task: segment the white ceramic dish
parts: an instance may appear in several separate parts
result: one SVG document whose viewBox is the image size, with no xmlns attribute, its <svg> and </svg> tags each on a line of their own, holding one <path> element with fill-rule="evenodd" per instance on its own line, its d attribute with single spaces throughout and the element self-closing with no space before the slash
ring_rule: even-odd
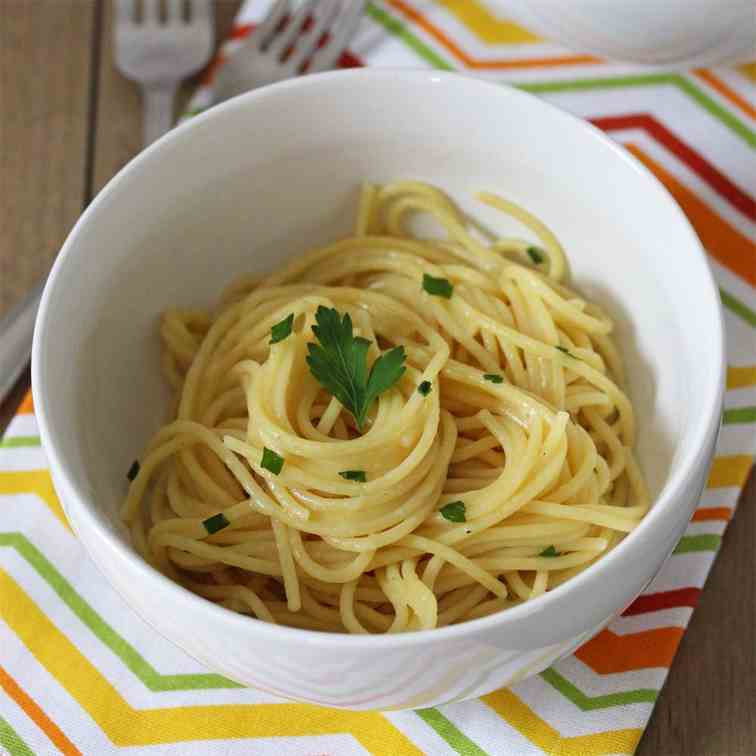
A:
<svg viewBox="0 0 756 756">
<path fill-rule="evenodd" d="M 575 50 L 619 60 L 676 67 L 683 69 L 751 60 L 756 52 L 756 2 L 752 0 L 631 0 L 623 2 L 611 0 L 503 0 L 499 4 L 503 13 L 515 19 L 532 31 Z"/>
<path fill-rule="evenodd" d="M 372 709 L 422 707 L 477 696 L 541 670 L 586 639 L 630 603 L 656 573 L 685 528 L 705 480 L 719 424 L 723 383 L 723 339 L 718 297 L 699 242 L 677 205 L 646 169 L 589 125 L 516 90 L 448 74 L 362 70 L 296 79 L 237 98 L 176 129 L 130 163 L 104 189 L 76 225 L 57 260 L 45 291 L 34 337 L 33 380 L 42 438 L 65 511 L 87 551 L 113 586 L 147 622 L 199 660 L 234 679 L 283 696 L 333 706 Z M 210 304 L 229 280 L 242 272 L 265 270 L 312 245 L 346 234 L 352 223 L 359 181 L 417 177 L 444 187 L 467 206 L 474 191 L 484 187 L 511 197 L 548 222 L 567 248 L 576 286 L 603 303 L 617 319 L 638 414 L 639 452 L 656 503 L 637 530 L 595 566 L 542 598 L 495 616 L 439 630 L 385 637 L 326 634 L 273 626 L 229 612 L 187 592 L 150 568 L 132 549 L 116 514 L 126 491 L 126 470 L 165 416 L 167 398 L 158 364 L 157 316 L 166 306 Z M 493 225 L 497 216 L 480 212 Z"/>
</svg>

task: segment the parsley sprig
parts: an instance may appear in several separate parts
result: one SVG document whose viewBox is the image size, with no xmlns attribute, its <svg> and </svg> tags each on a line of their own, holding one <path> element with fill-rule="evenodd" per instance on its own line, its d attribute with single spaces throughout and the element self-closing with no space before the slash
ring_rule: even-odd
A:
<svg viewBox="0 0 756 756">
<path fill-rule="evenodd" d="M 373 364 L 368 374 L 367 367 L 367 354 L 371 341 L 353 335 L 352 321 L 348 313 L 342 316 L 336 309 L 319 306 L 315 316 L 316 322 L 312 329 L 319 343 L 309 343 L 306 360 L 314 377 L 328 391 L 353 415 L 359 430 L 363 430 L 369 408 L 377 397 L 397 383 L 405 371 L 405 352 L 402 346 L 396 347 L 381 355 Z"/>
<path fill-rule="evenodd" d="M 466 507 L 463 501 L 452 501 L 441 507 L 440 512 L 443 517 L 449 521 L 454 522 L 466 522 Z"/>
</svg>

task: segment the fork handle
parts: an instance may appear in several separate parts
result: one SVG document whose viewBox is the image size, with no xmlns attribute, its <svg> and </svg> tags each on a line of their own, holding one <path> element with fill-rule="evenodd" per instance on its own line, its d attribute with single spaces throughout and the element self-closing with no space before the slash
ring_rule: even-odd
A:
<svg viewBox="0 0 756 756">
<path fill-rule="evenodd" d="M 173 124 L 173 109 L 177 85 L 172 83 L 168 84 L 163 83 L 154 85 L 147 85 L 142 88 L 143 100 L 143 112 L 144 146 L 148 146 L 153 142 L 172 128 Z"/>
</svg>

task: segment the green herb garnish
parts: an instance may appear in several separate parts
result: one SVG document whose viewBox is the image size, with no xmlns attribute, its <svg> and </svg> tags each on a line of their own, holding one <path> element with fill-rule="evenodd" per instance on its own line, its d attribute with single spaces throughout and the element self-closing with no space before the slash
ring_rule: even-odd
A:
<svg viewBox="0 0 756 756">
<path fill-rule="evenodd" d="M 556 349 L 573 358 L 575 358 L 573 354 L 567 349 L 561 346 L 556 346 Z"/>
<path fill-rule="evenodd" d="M 499 384 L 503 383 L 503 378 L 500 374 L 496 374 L 488 373 L 483 376 L 484 380 L 491 382 L 495 384 Z"/>
<path fill-rule="evenodd" d="M 447 504 L 440 509 L 441 516 L 450 521 L 459 523 L 462 522 L 466 522 L 466 509 L 465 504 L 461 501 L 455 501 Z"/>
<path fill-rule="evenodd" d="M 557 557 L 561 555 L 552 544 L 544 550 L 538 556 L 545 557 Z"/>
<path fill-rule="evenodd" d="M 346 470 L 339 473 L 340 476 L 348 480 L 365 483 L 366 481 L 366 472 L 363 470 Z"/>
<path fill-rule="evenodd" d="M 445 298 L 450 299 L 453 292 L 453 286 L 446 278 L 437 278 L 424 273 L 423 278 L 422 287 L 428 294 Z"/>
<path fill-rule="evenodd" d="M 418 391 L 421 395 L 426 396 L 430 393 L 432 389 L 432 385 L 430 381 L 424 380 L 426 381 L 421 382 L 418 387 Z"/>
<path fill-rule="evenodd" d="M 331 393 L 353 416 L 359 430 L 363 430 L 369 408 L 377 397 L 397 383 L 405 371 L 405 352 L 402 346 L 396 347 L 381 355 L 373 364 L 368 376 L 367 365 L 367 352 L 371 342 L 366 339 L 354 336 L 352 322 L 349 314 L 340 315 L 337 310 L 319 306 L 316 315 L 316 324 L 312 329 L 319 343 L 309 343 L 306 361 L 313 375 L 323 387 Z"/>
<path fill-rule="evenodd" d="M 533 246 L 529 246 L 526 251 L 529 256 L 535 265 L 542 263 L 544 258 L 543 253 L 538 247 Z"/>
<path fill-rule="evenodd" d="M 134 481 L 139 473 L 140 469 L 140 465 L 138 460 L 134 460 L 127 473 L 127 477 L 129 481 Z"/>
<path fill-rule="evenodd" d="M 211 535 L 227 527 L 230 523 L 229 521 L 222 512 L 221 512 L 204 520 L 202 524 L 206 528 L 207 533 Z"/>
<path fill-rule="evenodd" d="M 271 335 L 270 344 L 274 344 L 282 341 L 288 337 L 291 334 L 294 320 L 294 313 L 290 313 L 285 319 L 274 325 L 271 329 Z"/>
<path fill-rule="evenodd" d="M 261 463 L 261 466 L 265 469 L 276 475 L 280 473 L 284 463 L 284 459 L 271 449 L 264 447 Z"/>
</svg>

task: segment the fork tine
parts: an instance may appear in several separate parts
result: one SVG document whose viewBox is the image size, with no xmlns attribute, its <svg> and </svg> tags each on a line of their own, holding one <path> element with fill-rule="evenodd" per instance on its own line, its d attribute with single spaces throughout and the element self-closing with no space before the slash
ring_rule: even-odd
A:
<svg viewBox="0 0 756 756">
<path fill-rule="evenodd" d="M 311 27 L 297 41 L 296 46 L 288 62 L 292 69 L 298 69 L 315 51 L 325 30 L 333 20 L 339 5 L 339 0 L 324 0 L 316 6 L 319 13 Z"/>
<path fill-rule="evenodd" d="M 314 0 L 306 0 L 302 4 L 290 18 L 284 30 L 271 41 L 269 48 L 270 52 L 277 56 L 281 56 L 293 45 L 310 15 L 314 4 Z"/>
<path fill-rule="evenodd" d="M 166 0 L 166 17 L 168 22 L 183 22 L 183 0 Z"/>
<path fill-rule="evenodd" d="M 145 24 L 157 24 L 159 20 L 159 0 L 142 0 L 142 6 L 143 10 L 142 17 L 142 22 Z"/>
<path fill-rule="evenodd" d="M 208 18 L 211 17 L 212 9 L 210 0 L 189 0 L 189 12 L 190 22 L 197 20 Z"/>
<path fill-rule="evenodd" d="M 277 28 L 287 11 L 289 5 L 288 0 L 278 0 L 263 21 L 258 26 L 253 33 L 253 39 L 256 40 L 259 47 L 264 47 Z"/>
<path fill-rule="evenodd" d="M 134 22 L 135 12 L 135 0 L 115 0 L 115 21 L 119 24 L 130 24 Z"/>
<path fill-rule="evenodd" d="M 360 22 L 367 0 L 351 0 L 348 8 L 339 19 L 328 43 L 313 56 L 309 69 L 310 74 L 332 68 L 350 41 Z"/>
</svg>

